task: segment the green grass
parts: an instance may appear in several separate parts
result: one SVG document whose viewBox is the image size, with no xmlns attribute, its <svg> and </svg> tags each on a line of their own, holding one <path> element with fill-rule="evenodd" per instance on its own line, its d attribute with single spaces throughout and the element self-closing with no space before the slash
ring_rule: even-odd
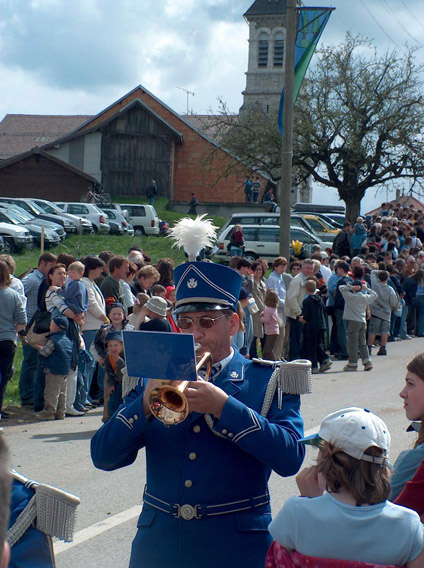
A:
<svg viewBox="0 0 424 568">
<path fill-rule="evenodd" d="M 103 235 L 91 234 L 93 235 L 77 235 L 67 237 L 64 242 L 50 251 L 57 255 L 64 251 L 79 258 L 89 254 L 93 255 L 105 250 L 109 250 L 116 254 L 121 254 L 126 256 L 130 247 L 135 244 L 139 245 L 151 258 L 152 263 L 156 263 L 161 258 L 165 257 L 172 258 L 177 266 L 185 260 L 184 252 L 175 247 L 172 248 L 173 241 L 165 237 L 151 237 Z M 6 405 L 19 406 L 18 382 L 22 360 L 22 347 L 20 343 L 14 360 L 15 370 L 14 376 L 8 385 L 5 401 Z M 16 263 L 16 275 L 19 275 L 36 266 L 40 251 L 37 247 L 32 250 L 13 255 Z M 168 210 L 168 200 L 164 198 L 155 199 L 155 208 L 160 219 L 166 220 L 172 225 L 186 215 Z M 126 198 L 121 196 L 112 200 L 116 202 L 139 203 L 147 203 L 147 199 Z M 214 224 L 220 227 L 226 222 L 226 218 L 210 216 L 213 220 Z"/>
</svg>

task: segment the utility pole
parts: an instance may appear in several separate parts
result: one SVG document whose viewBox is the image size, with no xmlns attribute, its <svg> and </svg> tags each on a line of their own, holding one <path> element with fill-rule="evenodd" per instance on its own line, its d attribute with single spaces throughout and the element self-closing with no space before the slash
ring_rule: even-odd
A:
<svg viewBox="0 0 424 568">
<path fill-rule="evenodd" d="M 177 89 L 181 90 L 186 93 L 187 97 L 187 116 L 190 112 L 189 107 L 189 97 L 190 95 L 194 97 L 195 95 L 195 93 L 188 90 L 184 88 L 176 87 Z"/>
<path fill-rule="evenodd" d="M 283 132 L 281 165 L 282 169 L 280 199 L 280 247 L 279 249 L 280 255 L 290 259 L 290 232 L 291 216 L 290 209 L 292 182 L 292 141 L 293 119 L 294 93 L 294 69 L 295 45 L 297 28 L 296 5 L 296 0 L 287 0 L 287 20 L 285 50 L 284 103 L 283 114 Z"/>
</svg>

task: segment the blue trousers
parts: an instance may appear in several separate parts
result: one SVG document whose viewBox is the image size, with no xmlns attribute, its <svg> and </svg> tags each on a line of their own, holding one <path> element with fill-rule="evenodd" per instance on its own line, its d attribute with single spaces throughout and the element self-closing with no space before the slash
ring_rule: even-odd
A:
<svg viewBox="0 0 424 568">
<path fill-rule="evenodd" d="M 292 361 L 300 358 L 303 325 L 298 319 L 288 318 L 290 325 L 290 332 L 289 355 L 289 360 Z"/>
<path fill-rule="evenodd" d="M 32 405 L 34 397 L 34 388 L 38 365 L 38 351 L 31 346 L 23 344 L 23 358 L 19 382 L 19 391 L 21 403 L 22 404 Z"/>
<path fill-rule="evenodd" d="M 417 319 L 416 332 L 416 336 L 424 336 L 424 296 L 420 295 L 416 297 L 416 309 Z"/>
<path fill-rule="evenodd" d="M 339 346 L 339 356 L 344 357 L 348 357 L 347 346 L 347 331 L 346 322 L 343 318 L 343 309 L 336 309 L 335 313 L 337 325 L 337 339 Z"/>
</svg>

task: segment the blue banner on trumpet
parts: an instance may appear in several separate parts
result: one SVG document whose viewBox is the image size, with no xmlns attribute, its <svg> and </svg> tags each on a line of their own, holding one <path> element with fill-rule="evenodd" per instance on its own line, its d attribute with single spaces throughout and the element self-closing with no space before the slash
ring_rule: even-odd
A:
<svg viewBox="0 0 424 568">
<path fill-rule="evenodd" d="M 194 342 L 194 336 L 190 334 L 183 334 L 159 332 L 137 331 L 123 331 L 124 349 L 128 376 L 168 380 L 186 380 L 193 381 L 197 380 L 196 369 L 196 360 Z"/>
</svg>

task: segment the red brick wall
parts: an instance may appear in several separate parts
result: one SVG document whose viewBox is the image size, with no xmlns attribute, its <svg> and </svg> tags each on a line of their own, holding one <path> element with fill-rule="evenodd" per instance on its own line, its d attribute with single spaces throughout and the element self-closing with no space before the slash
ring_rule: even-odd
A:
<svg viewBox="0 0 424 568">
<path fill-rule="evenodd" d="M 244 202 L 244 179 L 253 172 L 241 165 L 239 161 L 201 136 L 190 126 L 141 89 L 137 89 L 119 103 L 115 105 L 85 127 L 90 128 L 110 117 L 137 98 L 141 100 L 184 136 L 184 144 L 175 146 L 175 156 L 173 186 L 174 190 L 173 199 L 177 201 L 188 201 L 191 197 L 191 192 L 195 193 L 199 201 L 214 202 L 228 202 L 233 203 Z M 236 165 L 236 170 L 227 177 L 222 177 L 224 172 Z M 214 151 L 212 166 L 207 164 L 209 155 Z M 265 187 L 267 180 L 258 176 Z"/>
<path fill-rule="evenodd" d="M 0 170 L 0 197 L 36 197 L 53 201 L 79 201 L 81 196 L 87 193 L 90 182 L 65 168 L 41 155 L 32 155 Z"/>
</svg>

